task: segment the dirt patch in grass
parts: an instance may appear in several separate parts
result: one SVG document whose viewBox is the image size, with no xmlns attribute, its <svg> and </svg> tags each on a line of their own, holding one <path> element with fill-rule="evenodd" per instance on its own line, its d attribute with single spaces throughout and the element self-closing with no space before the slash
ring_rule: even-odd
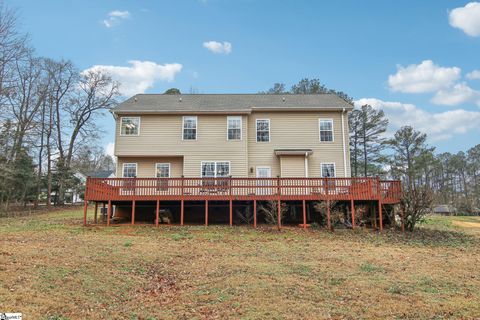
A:
<svg viewBox="0 0 480 320">
<path fill-rule="evenodd" d="M 475 228 L 480 229 L 480 222 L 471 222 L 457 221 L 453 221 L 453 223 L 456 227 L 457 226 L 464 228 Z"/>
<path fill-rule="evenodd" d="M 287 228 L 279 232 L 267 227 L 256 230 L 246 227 L 211 226 L 159 227 L 148 226 L 92 227 L 83 228 L 81 210 L 27 217 L 0 219 L 1 244 L 0 249 L 0 310 L 22 311 L 26 318 L 55 319 L 117 319 L 304 319 L 403 318 L 412 319 L 457 318 L 474 318 L 480 314 L 480 277 L 478 270 L 480 251 L 478 234 L 468 233 L 469 228 L 442 221 L 424 224 L 418 232 L 403 234 L 395 231 L 375 232 L 368 230 L 338 230 L 334 233 L 318 230 L 303 231 L 297 228 Z"/>
</svg>

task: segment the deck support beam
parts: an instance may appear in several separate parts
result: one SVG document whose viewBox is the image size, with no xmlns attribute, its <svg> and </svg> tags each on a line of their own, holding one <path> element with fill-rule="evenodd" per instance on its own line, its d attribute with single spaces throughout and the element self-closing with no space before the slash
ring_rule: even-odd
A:
<svg viewBox="0 0 480 320">
<path fill-rule="evenodd" d="M 382 207 L 382 203 L 381 199 L 379 199 L 378 204 L 379 220 L 379 228 L 381 232 L 383 229 L 383 220 Z"/>
<path fill-rule="evenodd" d="M 106 207 L 106 203 L 104 202 L 103 201 L 102 206 L 103 210 L 102 208 L 102 214 L 101 215 L 103 219 L 105 212 L 106 214 L 106 209 L 105 211 Z"/>
<path fill-rule="evenodd" d="M 257 226 L 257 202 L 255 198 L 253 201 L 253 227 L 256 228 Z"/>
<path fill-rule="evenodd" d="M 134 225 L 135 223 L 135 200 L 133 200 L 132 203 L 131 218 L 131 224 Z"/>
<path fill-rule="evenodd" d="M 181 203 L 180 218 L 180 225 L 183 226 L 184 224 L 184 201 L 182 198 Z"/>
<path fill-rule="evenodd" d="M 107 216 L 107 226 L 110 226 L 111 214 L 112 213 L 111 208 L 111 200 L 108 200 Z"/>
<path fill-rule="evenodd" d="M 305 231 L 307 227 L 306 210 L 306 202 L 304 199 L 302 202 L 303 221 L 303 228 Z"/>
<path fill-rule="evenodd" d="M 86 200 L 84 200 L 84 210 L 83 225 L 86 226 L 87 224 L 87 215 L 88 201 Z"/>
<path fill-rule="evenodd" d="M 208 226 L 208 200 L 205 200 L 205 226 Z"/>
<path fill-rule="evenodd" d="M 352 225 L 352 229 L 356 228 L 355 227 L 355 206 L 353 198 L 351 200 L 351 215 Z"/>
<path fill-rule="evenodd" d="M 95 201 L 94 217 L 94 223 L 97 224 L 98 208 L 98 202 Z"/>
<path fill-rule="evenodd" d="M 233 226 L 233 218 L 232 203 L 232 199 L 230 199 L 229 202 L 229 225 L 232 226 Z"/>
<path fill-rule="evenodd" d="M 156 202 L 156 215 L 155 224 L 157 228 L 159 225 L 159 214 L 160 206 L 160 202 L 158 199 Z"/>
<path fill-rule="evenodd" d="M 330 206 L 330 202 L 331 201 L 327 200 L 327 226 L 328 230 L 332 231 L 331 221 Z"/>
</svg>

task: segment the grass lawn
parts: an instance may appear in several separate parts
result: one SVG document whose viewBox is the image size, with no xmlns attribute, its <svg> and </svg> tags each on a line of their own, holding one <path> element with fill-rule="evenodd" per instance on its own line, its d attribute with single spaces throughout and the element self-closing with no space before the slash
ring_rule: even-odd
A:
<svg viewBox="0 0 480 320">
<path fill-rule="evenodd" d="M 339 230 L 333 233 L 322 230 L 285 229 L 280 232 L 267 228 L 256 230 L 246 227 L 210 226 L 173 227 L 161 226 L 82 227 L 82 211 L 78 209 L 25 217 L 0 219 L 0 312 L 22 312 L 25 319 L 263 319 L 337 319 L 368 318 L 415 319 L 474 318 L 480 316 L 480 217 L 431 217 L 413 234 L 388 231 L 377 233 L 367 230 Z"/>
</svg>

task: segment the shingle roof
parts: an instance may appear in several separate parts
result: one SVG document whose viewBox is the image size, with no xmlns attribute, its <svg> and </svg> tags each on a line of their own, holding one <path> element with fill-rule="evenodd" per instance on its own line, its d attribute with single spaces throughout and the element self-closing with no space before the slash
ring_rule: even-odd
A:
<svg viewBox="0 0 480 320">
<path fill-rule="evenodd" d="M 87 173 L 87 176 L 95 178 L 107 178 L 111 176 L 115 172 L 112 170 L 98 170 L 100 171 L 96 171 Z"/>
<path fill-rule="evenodd" d="M 138 94 L 117 105 L 112 111 L 119 114 L 132 113 L 189 113 L 193 112 L 218 113 L 249 113 L 255 110 L 278 110 L 282 111 L 295 110 L 337 110 L 342 109 L 351 110 L 353 106 L 341 98 L 334 94 L 300 94 L 296 95 L 292 94 L 186 94 L 176 95 L 154 94 Z"/>
</svg>

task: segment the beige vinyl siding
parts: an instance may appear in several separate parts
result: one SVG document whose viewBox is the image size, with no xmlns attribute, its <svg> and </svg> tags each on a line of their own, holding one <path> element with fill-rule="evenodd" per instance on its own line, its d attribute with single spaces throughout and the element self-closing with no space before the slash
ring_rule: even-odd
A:
<svg viewBox="0 0 480 320">
<path fill-rule="evenodd" d="M 117 177 L 123 177 L 123 163 L 137 163 L 137 177 L 142 178 L 151 178 L 156 177 L 156 163 L 170 163 L 170 177 L 175 178 L 182 176 L 183 168 L 183 159 L 180 157 L 118 157 L 117 164 Z"/>
<path fill-rule="evenodd" d="M 280 156 L 281 170 L 281 177 L 289 178 L 292 177 L 305 177 L 305 156 Z"/>
<path fill-rule="evenodd" d="M 118 157 L 133 156 L 143 157 L 148 156 L 169 156 L 183 156 L 183 173 L 185 177 L 201 177 L 201 161 L 230 161 L 230 174 L 237 177 L 247 177 L 247 121 L 246 116 L 242 116 L 242 140 L 227 140 L 227 114 L 224 115 L 197 115 L 197 140 L 182 140 L 182 115 L 141 115 L 140 136 L 119 136 L 119 116 L 116 122 L 116 136 L 115 153 Z"/>
<path fill-rule="evenodd" d="M 248 137 L 248 166 L 254 168 L 258 166 L 267 166 L 271 167 L 273 177 L 281 175 L 280 164 L 280 160 L 274 153 L 274 149 L 285 149 L 292 148 L 313 149 L 313 154 L 308 157 L 308 177 L 320 177 L 320 164 L 323 162 L 335 162 L 337 173 L 337 177 L 345 177 L 344 170 L 341 116 L 341 111 L 326 111 L 324 112 L 254 112 L 249 116 L 248 125 L 249 136 Z M 320 142 L 319 135 L 319 119 L 333 119 L 334 142 Z M 256 119 L 270 119 L 270 142 L 256 142 Z M 347 158 L 347 176 L 350 176 L 349 164 L 348 141 L 348 123 L 346 114 L 344 114 L 344 125 L 346 137 L 345 141 Z M 253 177 L 256 174 L 249 171 L 249 176 Z"/>
</svg>

